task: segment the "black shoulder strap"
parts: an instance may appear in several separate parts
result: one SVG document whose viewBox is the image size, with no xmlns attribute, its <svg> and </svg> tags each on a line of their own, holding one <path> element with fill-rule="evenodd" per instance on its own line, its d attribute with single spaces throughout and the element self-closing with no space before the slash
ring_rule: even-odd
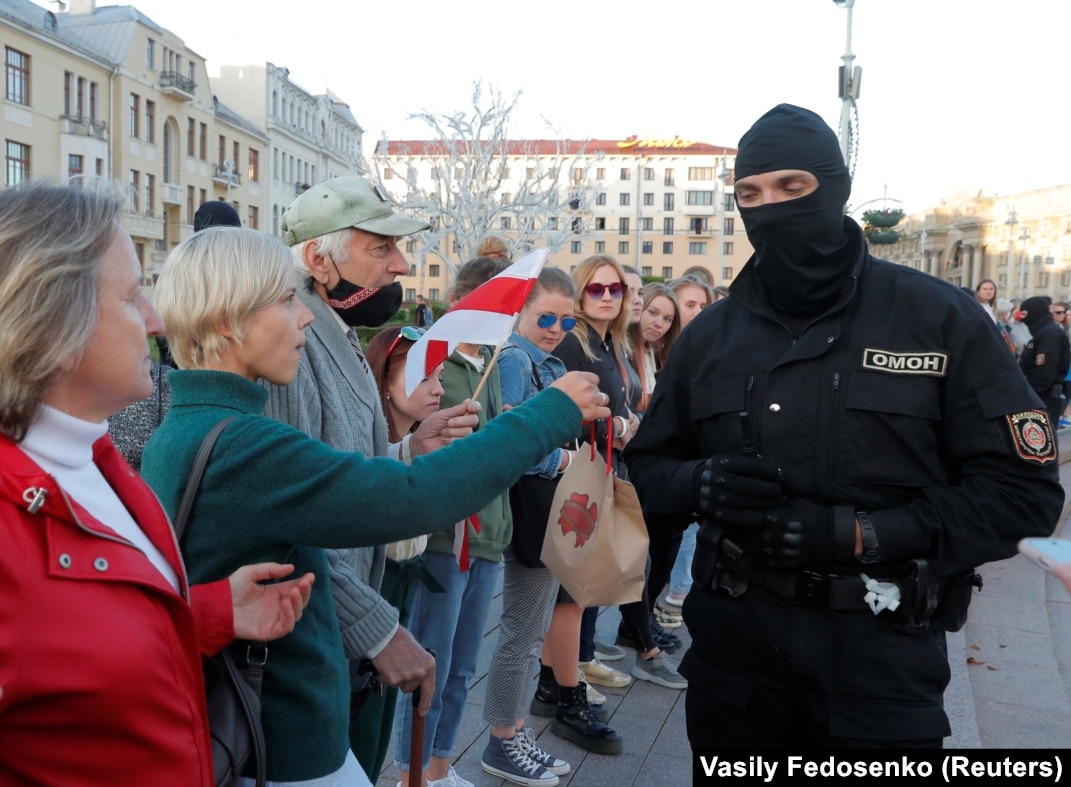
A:
<svg viewBox="0 0 1071 787">
<path fill-rule="evenodd" d="M 174 524 L 176 538 L 181 542 L 186 525 L 200 486 L 207 463 L 212 450 L 219 436 L 229 423 L 234 420 L 234 416 L 230 416 L 217 423 L 204 439 L 193 464 Z"/>
</svg>

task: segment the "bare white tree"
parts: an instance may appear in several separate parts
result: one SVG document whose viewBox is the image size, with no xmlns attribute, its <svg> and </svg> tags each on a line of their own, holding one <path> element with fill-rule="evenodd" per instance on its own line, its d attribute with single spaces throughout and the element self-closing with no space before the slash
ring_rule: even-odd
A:
<svg viewBox="0 0 1071 787">
<path fill-rule="evenodd" d="M 562 140 L 548 122 L 551 139 L 524 141 L 510 139 L 508 124 L 522 94 L 504 95 L 497 87 L 475 82 L 472 92 L 472 108 L 441 116 L 426 110 L 409 116 L 427 124 L 430 134 L 429 140 L 392 142 L 383 137 L 374 150 L 370 170 L 403 212 L 426 219 L 433 227 L 422 235 L 413 255 L 421 266 L 431 256 L 445 263 L 452 276 L 460 263 L 473 257 L 482 239 L 492 234 L 507 237 L 520 253 L 541 246 L 553 252 L 570 241 L 586 238 L 585 208 L 593 198 L 593 179 L 580 163 L 587 144 Z"/>
</svg>

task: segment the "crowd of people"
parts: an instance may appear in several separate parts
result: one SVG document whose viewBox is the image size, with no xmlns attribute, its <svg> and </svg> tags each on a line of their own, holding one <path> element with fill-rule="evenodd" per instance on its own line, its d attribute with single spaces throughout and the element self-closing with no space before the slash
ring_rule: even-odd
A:
<svg viewBox="0 0 1071 787">
<path fill-rule="evenodd" d="M 500 570 L 503 588 L 500 633 L 488 674 L 482 769 L 516 784 L 551 787 L 573 768 L 527 725 L 528 715 L 551 716 L 550 733 L 593 753 L 618 754 L 628 743 L 611 725 L 599 686 L 622 687 L 636 680 L 687 693 L 687 726 L 692 748 L 939 746 L 949 730 L 941 699 L 948 677 L 943 632 L 962 625 L 973 567 L 1010 555 L 1022 536 L 1050 534 L 1064 497 L 1056 476 L 1056 426 L 1064 411 L 1070 357 L 1067 306 L 1037 295 L 1012 307 L 986 279 L 971 294 L 870 256 L 860 228 L 843 215 L 850 184 L 834 133 L 810 111 L 781 104 L 758 120 L 739 143 L 735 192 L 754 255 L 728 292 L 693 276 L 644 284 L 637 271 L 602 253 L 583 260 L 572 273 L 545 266 L 501 349 L 464 343 L 408 392 L 403 366 L 434 317 L 421 296 L 411 325 L 389 324 L 363 347 L 355 329 L 387 324 L 402 306 L 398 276 L 410 270 L 397 240 L 427 229 L 427 223 L 395 212 L 382 190 L 357 175 L 323 181 L 298 196 L 282 215 L 283 241 L 242 227 L 229 205 L 210 203 L 198 211 L 197 231 L 169 254 L 149 303 L 132 242 L 120 224 L 122 198 L 103 190 L 36 184 L 0 193 L 0 526 L 12 546 L 0 558 L 0 781 L 212 785 L 212 769 L 201 659 L 223 650 L 246 660 L 251 640 L 269 643 L 262 695 L 269 786 L 368 786 L 378 778 L 391 745 L 405 786 L 416 769 L 427 787 L 473 787 L 454 767 L 455 746 Z M 580 607 L 537 557 L 555 488 L 586 435 L 590 423 L 616 475 L 637 486 L 651 540 L 641 599 L 620 606 L 621 623 L 613 643 L 596 637 L 597 609 Z M 449 298 L 454 303 L 510 265 L 509 242 L 492 236 L 458 272 Z M 170 529 L 204 437 L 223 423 L 180 544 Z M 869 603 L 873 582 L 902 601 L 898 615 Z M 679 669 L 674 657 L 683 623 L 694 640 Z M 166 334 L 166 354 L 154 363 L 149 344 Z M 612 666 L 634 649 L 629 672 Z"/>
</svg>

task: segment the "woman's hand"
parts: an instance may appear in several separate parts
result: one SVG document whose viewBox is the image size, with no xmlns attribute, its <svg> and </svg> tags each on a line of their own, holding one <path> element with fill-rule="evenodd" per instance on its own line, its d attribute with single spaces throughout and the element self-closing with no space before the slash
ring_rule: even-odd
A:
<svg viewBox="0 0 1071 787">
<path fill-rule="evenodd" d="M 558 389 L 567 394 L 580 409 L 582 413 L 582 420 L 586 422 L 610 418 L 611 412 L 608 407 L 609 397 L 597 388 L 598 378 L 594 373 L 574 371 L 567 373 L 553 383 L 550 387 Z"/>
<path fill-rule="evenodd" d="M 311 572 L 297 579 L 269 584 L 259 583 L 288 576 L 293 572 L 295 566 L 289 564 L 261 563 L 241 567 L 229 577 L 232 595 L 235 638 L 262 641 L 272 640 L 290 633 L 294 628 L 309 600 L 315 577 Z"/>
</svg>

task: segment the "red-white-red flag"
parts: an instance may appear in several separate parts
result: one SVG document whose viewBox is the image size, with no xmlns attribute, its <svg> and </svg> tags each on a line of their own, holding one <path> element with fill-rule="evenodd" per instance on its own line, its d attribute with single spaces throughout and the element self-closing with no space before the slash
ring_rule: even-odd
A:
<svg viewBox="0 0 1071 787">
<path fill-rule="evenodd" d="M 405 390 L 409 396 L 425 378 L 450 356 L 458 343 L 468 343 L 482 345 L 497 345 L 507 338 L 548 257 L 546 249 L 538 249 L 526 255 L 505 270 L 465 296 L 440 318 L 427 331 L 408 351 L 405 368 Z"/>
</svg>

